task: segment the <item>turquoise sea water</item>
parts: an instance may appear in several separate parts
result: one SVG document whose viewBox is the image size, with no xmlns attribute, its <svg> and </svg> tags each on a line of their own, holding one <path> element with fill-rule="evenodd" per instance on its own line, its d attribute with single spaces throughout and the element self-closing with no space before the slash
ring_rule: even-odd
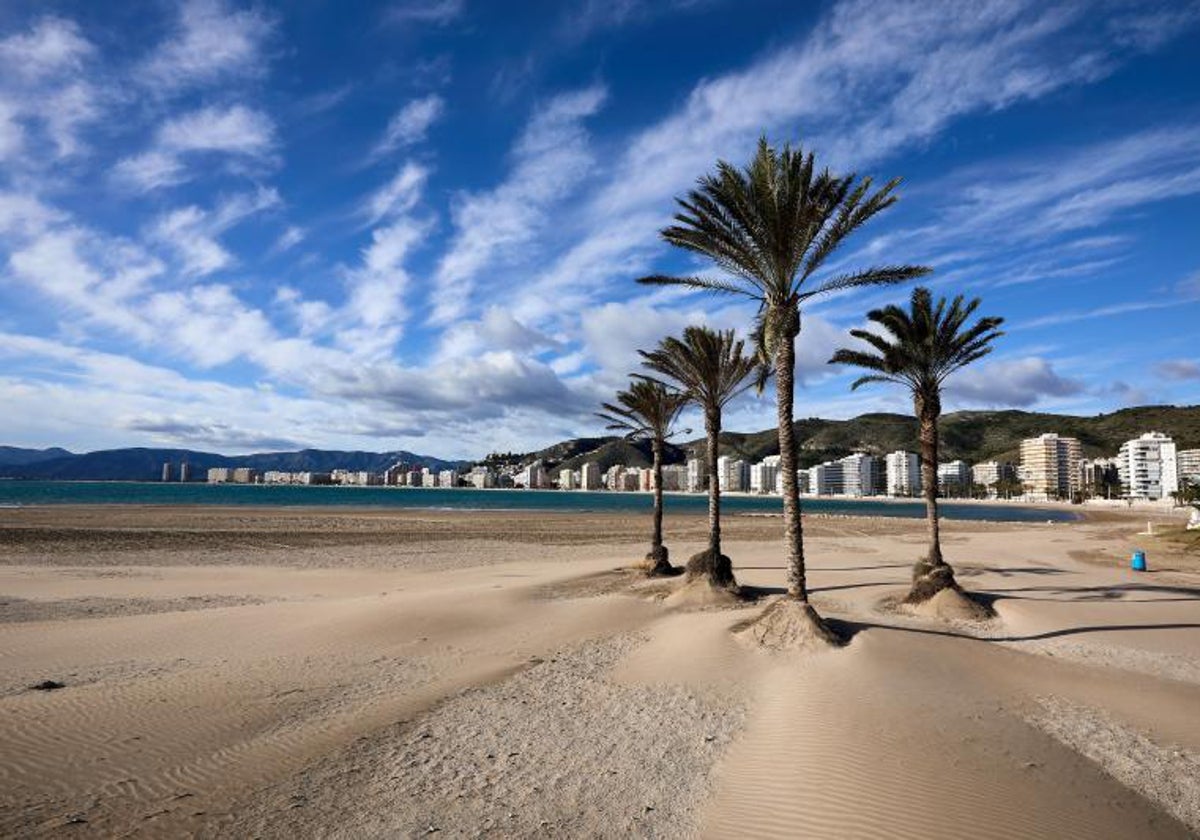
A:
<svg viewBox="0 0 1200 840">
<path fill-rule="evenodd" d="M 650 494 L 597 492 L 349 487 L 108 482 L 13 481 L 0 481 L 0 505 L 107 504 L 171 504 L 175 505 L 361 507 L 412 509 L 592 511 L 650 511 L 653 502 Z M 1068 511 L 960 502 L 942 502 L 942 515 L 949 519 L 1007 521 L 1069 521 L 1078 517 Z M 821 498 L 802 501 L 805 512 L 896 517 L 923 517 L 924 505 L 920 502 L 892 502 Z M 723 496 L 722 509 L 731 513 L 780 513 L 783 507 L 779 497 Z M 708 504 L 703 494 L 668 494 L 665 504 L 668 510 L 704 512 Z"/>
</svg>

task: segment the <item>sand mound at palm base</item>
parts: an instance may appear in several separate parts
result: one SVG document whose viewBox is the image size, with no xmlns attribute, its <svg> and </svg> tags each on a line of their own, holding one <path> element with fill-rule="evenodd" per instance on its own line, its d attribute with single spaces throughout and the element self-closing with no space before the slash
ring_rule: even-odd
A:
<svg viewBox="0 0 1200 840">
<path fill-rule="evenodd" d="M 738 631 L 738 635 L 763 647 L 774 651 L 826 650 L 841 646 L 843 642 L 824 622 L 810 604 L 790 598 L 781 598 L 766 608 L 760 617 Z"/>
</svg>

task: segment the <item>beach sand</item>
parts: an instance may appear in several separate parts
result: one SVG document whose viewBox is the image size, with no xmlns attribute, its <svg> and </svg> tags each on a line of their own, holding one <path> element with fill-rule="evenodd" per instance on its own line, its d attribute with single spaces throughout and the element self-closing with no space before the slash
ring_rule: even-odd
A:
<svg viewBox="0 0 1200 840">
<path fill-rule="evenodd" d="M 730 516 L 722 526 L 739 581 L 763 589 L 765 598 L 734 608 L 694 609 L 666 597 L 681 582 L 649 582 L 623 570 L 644 555 L 647 517 L 619 514 L 211 508 L 70 507 L 0 510 L 0 835 L 307 837 L 1080 837 L 1186 837 L 1200 830 L 1200 558 L 1177 543 L 1139 535 L 1149 514 L 1116 512 L 1071 524 L 944 523 L 944 550 L 964 586 L 991 599 L 999 618 L 975 623 L 918 616 L 893 606 L 925 541 L 922 521 L 810 516 L 805 522 L 813 603 L 849 641 L 843 648 L 814 653 L 771 653 L 731 632 L 779 597 L 786 577 L 777 517 Z M 705 544 L 704 517 L 667 515 L 668 543 L 677 564 Z M 1149 552 L 1150 574 L 1127 570 L 1133 548 Z"/>
</svg>

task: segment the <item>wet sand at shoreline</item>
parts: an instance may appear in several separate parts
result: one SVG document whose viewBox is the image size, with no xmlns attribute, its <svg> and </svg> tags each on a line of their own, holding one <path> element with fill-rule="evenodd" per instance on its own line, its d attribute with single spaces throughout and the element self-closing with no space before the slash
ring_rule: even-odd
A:
<svg viewBox="0 0 1200 840">
<path fill-rule="evenodd" d="M 644 554 L 647 516 L 627 514 L 123 507 L 0 510 L 0 835 L 43 836 L 67 826 L 83 835 L 340 836 L 738 836 L 1085 837 L 1184 836 L 1200 827 L 1200 561 L 1176 548 L 1138 536 L 1148 517 L 1141 511 L 1070 524 L 944 523 L 944 547 L 964 586 L 993 598 L 999 619 L 975 624 L 900 614 L 888 606 L 924 545 L 924 524 L 914 519 L 806 517 L 813 604 L 851 640 L 843 649 L 813 654 L 771 654 L 748 646 L 729 631 L 765 606 L 701 610 L 667 606 L 663 586 L 614 571 Z M 730 516 L 722 524 L 739 581 L 777 593 L 786 576 L 776 517 Z M 668 541 L 676 564 L 704 545 L 703 516 L 668 516 Z M 1128 572 L 1128 552 L 1136 546 L 1150 551 L 1151 575 Z M 62 682 L 61 690 L 30 690 L 45 679 Z"/>
</svg>

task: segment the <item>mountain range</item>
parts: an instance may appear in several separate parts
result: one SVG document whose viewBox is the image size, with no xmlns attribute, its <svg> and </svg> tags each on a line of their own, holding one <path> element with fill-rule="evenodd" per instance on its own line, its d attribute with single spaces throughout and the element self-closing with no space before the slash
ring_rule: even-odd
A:
<svg viewBox="0 0 1200 840">
<path fill-rule="evenodd" d="M 0 445 L 0 478 L 79 480 L 160 480 L 163 462 L 171 462 L 176 478 L 181 461 L 190 464 L 193 480 L 203 480 L 208 467 L 250 467 L 258 470 L 327 471 L 339 468 L 380 472 L 398 461 L 437 470 L 466 467 L 472 463 L 401 451 L 381 452 L 316 450 L 230 456 L 184 449 L 134 448 L 107 450 L 78 454 L 59 448 L 35 450 Z M 1122 443 L 1150 430 L 1170 434 L 1180 450 L 1200 448 L 1200 406 L 1144 406 L 1088 417 L 1011 410 L 952 412 L 941 417 L 941 459 L 975 463 L 987 460 L 1019 461 L 1020 440 L 1050 431 L 1080 439 L 1085 458 L 1115 455 Z M 862 450 L 879 456 L 898 449 L 918 452 L 917 421 L 910 415 L 871 413 L 847 420 L 803 419 L 795 422 L 802 468 Z M 549 470 L 578 469 L 584 462 L 596 461 L 603 470 L 615 464 L 646 467 L 652 462 L 649 443 L 610 437 L 571 438 L 535 452 L 495 454 L 475 463 L 520 466 L 540 459 Z M 775 428 L 750 433 L 726 432 L 720 436 L 720 454 L 756 462 L 779 452 Z M 667 463 L 681 463 L 691 452 L 702 456 L 706 443 L 702 438 L 669 444 Z"/>
<path fill-rule="evenodd" d="M 327 472 L 337 468 L 381 472 L 399 461 L 436 470 L 461 467 L 464 463 L 404 451 L 376 452 L 307 449 L 293 452 L 262 453 L 234 456 L 184 449 L 150 448 L 125 448 L 77 454 L 58 448 L 41 450 L 0 447 L 0 478 L 14 478 L 68 480 L 160 480 L 164 463 L 171 463 L 173 478 L 178 479 L 180 464 L 185 461 L 189 464 L 192 480 L 204 480 L 210 467 L 249 467 L 260 471 L 273 470 Z"/>
</svg>

